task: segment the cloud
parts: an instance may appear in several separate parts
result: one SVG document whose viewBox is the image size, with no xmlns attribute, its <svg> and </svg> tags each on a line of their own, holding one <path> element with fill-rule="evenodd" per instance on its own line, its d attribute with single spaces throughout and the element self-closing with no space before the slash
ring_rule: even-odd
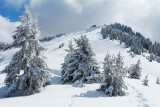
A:
<svg viewBox="0 0 160 107">
<path fill-rule="evenodd" d="M 30 0 L 30 6 L 36 8 L 34 7 L 40 6 L 44 3 L 42 2 L 47 2 L 49 0 Z"/>
<path fill-rule="evenodd" d="M 0 15 L 0 23 L 1 21 L 0 28 L 0 38 L 1 36 L 0 42 L 4 42 L 9 43 L 13 42 L 12 35 L 13 32 L 20 23 L 21 22 L 11 22 L 7 19 L 3 17 Z"/>
<path fill-rule="evenodd" d="M 81 13 L 83 8 L 82 5 L 77 1 L 79 0 L 64 0 L 67 5 L 69 5 L 69 6 L 72 10 L 76 10 L 77 13 Z"/>
</svg>

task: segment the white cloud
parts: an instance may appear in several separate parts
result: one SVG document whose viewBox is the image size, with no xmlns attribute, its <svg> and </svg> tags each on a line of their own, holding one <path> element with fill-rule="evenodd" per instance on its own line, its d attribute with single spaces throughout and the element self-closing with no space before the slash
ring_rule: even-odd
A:
<svg viewBox="0 0 160 107">
<path fill-rule="evenodd" d="M 3 17 L 0 15 L 0 23 L 1 21 L 0 28 L 0 38 L 1 36 L 0 42 L 4 42 L 8 43 L 13 42 L 12 35 L 13 32 L 20 23 L 21 22 L 11 22 L 7 19 Z"/>
<path fill-rule="evenodd" d="M 36 8 L 34 7 L 41 6 L 43 2 L 47 2 L 49 0 L 30 0 L 30 6 Z"/>
<path fill-rule="evenodd" d="M 81 13 L 83 9 L 83 8 L 79 1 L 77 0 L 64 0 L 64 1 L 72 10 L 76 10 L 77 13 Z"/>
</svg>

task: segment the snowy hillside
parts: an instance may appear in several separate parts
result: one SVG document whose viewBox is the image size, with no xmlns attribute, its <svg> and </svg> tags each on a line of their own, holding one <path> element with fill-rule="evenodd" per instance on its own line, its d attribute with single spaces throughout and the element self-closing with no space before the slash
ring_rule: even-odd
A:
<svg viewBox="0 0 160 107">
<path fill-rule="evenodd" d="M 28 96 L 5 98 L 2 97 L 5 95 L 6 90 L 4 82 L 5 75 L 3 74 L 0 75 L 0 107 L 10 107 L 8 106 L 17 107 L 36 107 L 34 106 L 41 107 L 53 107 L 51 106 L 58 107 L 99 107 L 97 106 L 104 107 L 108 107 L 106 106 L 113 107 L 160 107 L 160 101 L 159 103 L 160 93 L 160 85 L 157 85 L 156 82 L 157 77 L 160 76 L 160 63 L 155 62 L 157 61 L 150 62 L 144 57 L 142 55 L 138 55 L 132 58 L 128 52 L 130 49 L 125 47 L 125 45 L 120 45 L 119 41 L 115 41 L 107 39 L 103 39 L 103 38 L 100 32 L 102 27 L 94 27 L 83 31 L 71 33 L 65 35 L 54 39 L 48 42 L 43 42 L 42 45 L 47 49 L 43 53 L 46 57 L 46 61 L 48 65 L 51 70 L 52 78 L 52 84 L 44 88 L 40 93 Z M 120 97 L 107 97 L 106 93 L 96 91 L 100 85 L 99 83 L 91 84 L 85 84 L 85 87 L 77 87 L 72 84 L 60 84 L 61 75 L 60 70 L 61 70 L 61 66 L 67 53 L 65 50 L 68 45 L 68 41 L 74 38 L 78 38 L 82 35 L 86 35 L 89 39 L 94 52 L 96 53 L 96 58 L 100 66 L 102 72 L 102 63 L 107 52 L 117 54 L 121 52 L 122 56 L 124 56 L 124 60 L 125 66 L 129 66 L 136 63 L 140 58 L 141 62 L 142 72 L 142 76 L 140 80 L 130 79 L 126 77 L 125 82 L 128 88 L 126 91 L 127 95 Z M 17 48 L 13 48 L 11 49 L 0 53 L 0 71 L 4 69 L 9 63 L 12 57 L 19 49 Z M 142 82 L 146 74 L 148 74 L 149 80 L 149 86 L 144 86 Z M 65 44 L 62 48 L 58 48 L 61 44 Z"/>
</svg>

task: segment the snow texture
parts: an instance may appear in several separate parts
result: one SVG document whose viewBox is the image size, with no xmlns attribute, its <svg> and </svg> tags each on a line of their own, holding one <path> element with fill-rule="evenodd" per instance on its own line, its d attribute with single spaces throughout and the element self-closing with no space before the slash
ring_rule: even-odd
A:
<svg viewBox="0 0 160 107">
<path fill-rule="evenodd" d="M 5 96 L 7 87 L 5 87 L 4 80 L 6 75 L 1 73 L 0 78 L 0 106 L 3 107 L 20 107 L 18 106 L 29 107 L 27 106 L 34 107 L 36 106 L 41 107 L 51 107 L 52 105 L 56 107 L 89 107 L 87 106 L 96 107 L 98 106 L 103 107 L 109 106 L 110 107 L 160 107 L 160 100 L 159 102 L 160 95 L 159 91 L 160 89 L 160 85 L 156 84 L 156 80 L 159 75 L 160 77 L 160 64 L 155 61 L 150 62 L 142 55 L 136 55 L 133 59 L 128 52 L 131 49 L 126 47 L 123 42 L 120 46 L 119 41 L 113 40 L 108 39 L 110 38 L 103 39 L 101 32 L 102 27 L 98 26 L 93 28 L 78 32 L 69 33 L 64 36 L 59 37 L 47 42 L 43 42 L 41 45 L 48 49 L 41 52 L 48 58 L 44 60 L 47 62 L 48 66 L 51 70 L 51 85 L 45 87 L 41 93 L 35 94 L 29 96 L 25 96 L 8 98 L 3 98 L 3 94 Z M 79 38 L 82 34 L 89 38 L 89 42 L 92 48 L 94 53 L 96 54 L 95 58 L 99 64 L 101 73 L 103 70 L 103 65 L 104 59 L 107 53 L 116 54 L 120 52 L 123 57 L 124 61 L 124 65 L 129 67 L 133 64 L 136 64 L 139 59 L 141 60 L 141 66 L 142 70 L 140 79 L 135 79 L 125 78 L 124 81 L 128 89 L 125 92 L 125 96 L 112 97 L 108 97 L 104 92 L 95 91 L 100 87 L 100 83 L 88 84 L 84 84 L 84 87 L 81 88 L 73 86 L 73 84 L 61 84 L 61 65 L 64 61 L 64 57 L 69 53 L 64 50 L 69 48 L 67 48 L 69 40 L 73 40 L 73 38 Z M 11 50 L 3 51 L 5 52 L 0 52 L 2 59 L 0 62 L 0 70 L 4 70 L 7 65 L 11 62 L 11 59 L 14 54 L 19 51 L 19 48 L 12 48 Z M 149 77 L 148 85 L 147 87 L 142 84 L 142 82 L 145 77 L 147 73 Z M 61 43 L 64 43 L 64 47 L 58 48 Z M 146 55 L 148 54 L 143 54 Z"/>
</svg>

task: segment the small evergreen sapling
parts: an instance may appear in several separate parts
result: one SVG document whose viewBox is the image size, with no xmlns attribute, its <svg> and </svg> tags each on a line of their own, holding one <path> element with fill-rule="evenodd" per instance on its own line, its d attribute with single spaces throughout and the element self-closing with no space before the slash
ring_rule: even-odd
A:
<svg viewBox="0 0 160 107">
<path fill-rule="evenodd" d="M 73 40 L 70 40 L 68 45 L 68 49 L 65 49 L 66 51 L 70 53 L 74 52 L 74 47 L 72 41 Z"/>
<path fill-rule="evenodd" d="M 145 77 L 144 81 L 143 79 L 143 84 L 144 86 L 148 86 L 148 80 L 149 82 L 148 77 L 148 73 Z"/>
<path fill-rule="evenodd" d="M 132 66 L 129 68 L 129 77 L 132 78 L 136 79 L 140 79 L 141 75 L 141 72 L 142 68 L 140 67 L 141 61 L 139 60 L 138 59 L 137 64 L 130 65 Z"/>
<path fill-rule="evenodd" d="M 160 84 L 160 81 L 158 76 L 156 82 L 158 84 Z"/>
</svg>

